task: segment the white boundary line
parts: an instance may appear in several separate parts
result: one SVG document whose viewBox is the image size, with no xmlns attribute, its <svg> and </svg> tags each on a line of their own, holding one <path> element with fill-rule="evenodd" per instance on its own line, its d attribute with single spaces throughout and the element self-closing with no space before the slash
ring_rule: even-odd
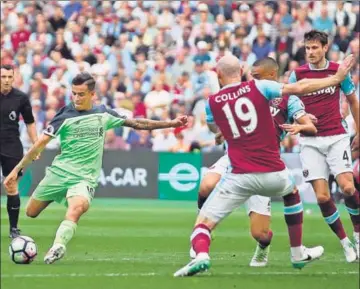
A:
<svg viewBox="0 0 360 289">
<path fill-rule="evenodd" d="M 2 274 L 1 277 L 4 278 L 55 278 L 74 277 L 79 278 L 83 277 L 87 278 L 92 277 L 152 277 L 157 276 L 170 277 L 170 274 L 164 274 L 153 272 L 146 272 L 142 273 L 107 273 L 89 274 L 83 273 L 45 274 Z M 220 272 L 216 274 L 210 274 L 216 276 L 224 275 L 229 276 L 249 276 L 253 275 L 255 276 L 259 275 L 276 276 L 284 275 L 297 276 L 309 276 L 346 275 L 359 275 L 358 271 L 332 272 L 311 272 L 307 273 L 294 271 L 283 272 L 278 271 L 270 272 L 262 272 Z"/>
</svg>

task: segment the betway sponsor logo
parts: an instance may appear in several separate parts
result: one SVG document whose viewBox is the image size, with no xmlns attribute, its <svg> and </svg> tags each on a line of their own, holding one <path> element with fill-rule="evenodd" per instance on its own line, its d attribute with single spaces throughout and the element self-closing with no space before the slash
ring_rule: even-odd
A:
<svg viewBox="0 0 360 289">
<path fill-rule="evenodd" d="M 246 93 L 249 93 L 251 90 L 249 86 L 250 85 L 247 85 L 243 87 L 238 89 L 237 91 L 232 93 L 220 94 L 215 97 L 215 102 L 219 103 L 221 102 L 225 102 L 225 101 L 237 99 L 237 98 Z"/>
<path fill-rule="evenodd" d="M 330 95 L 334 94 L 336 90 L 336 86 L 332 86 L 312 93 L 306 94 L 306 96 L 318 95 L 325 94 L 330 94 Z"/>
<path fill-rule="evenodd" d="M 109 183 L 115 187 L 123 187 L 127 186 L 136 187 L 138 186 L 143 187 L 147 187 L 147 170 L 144 168 L 128 168 L 122 169 L 124 168 L 114 167 L 108 176 L 106 176 L 104 171 L 102 168 L 98 182 L 104 186 L 108 185 Z"/>
</svg>

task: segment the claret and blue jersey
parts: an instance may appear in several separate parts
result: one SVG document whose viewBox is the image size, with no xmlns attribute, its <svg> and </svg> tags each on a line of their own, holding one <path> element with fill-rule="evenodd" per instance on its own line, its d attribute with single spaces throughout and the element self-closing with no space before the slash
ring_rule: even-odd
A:
<svg viewBox="0 0 360 289">
<path fill-rule="evenodd" d="M 346 95 L 351 95 L 355 90 L 355 86 L 350 75 L 348 75 L 339 85 L 327 88 L 305 95 L 299 97 L 305 105 L 307 113 L 315 115 L 318 120 L 317 125 L 317 136 L 328 136 L 346 134 L 347 130 L 346 124 L 342 117 L 341 110 L 341 97 L 340 90 Z M 314 79 L 319 78 L 324 78 L 336 74 L 339 64 L 331 61 L 327 61 L 326 66 L 321 69 L 316 69 L 311 66 L 311 64 L 306 64 L 297 68 L 296 70 L 291 73 L 289 80 L 290 84 L 305 78 L 310 78 Z"/>
<path fill-rule="evenodd" d="M 277 82 L 268 80 L 254 80 L 249 82 L 237 83 L 223 87 L 220 91 L 209 98 L 206 107 L 207 123 L 216 123 L 228 144 L 228 153 L 232 168 L 232 173 L 248 173 L 271 172 L 283 170 L 285 167 L 283 163 L 280 159 L 277 137 L 269 107 L 269 101 L 281 97 L 283 85 Z"/>
<path fill-rule="evenodd" d="M 297 119 L 305 115 L 305 107 L 302 101 L 295 95 L 290 96 L 286 96 L 274 98 L 271 98 L 270 103 L 269 101 L 271 114 L 274 120 L 276 130 L 276 134 L 280 143 L 283 140 L 287 133 L 279 126 L 285 124 L 291 124 Z M 277 86 L 273 85 L 273 81 L 269 81 L 271 82 L 260 80 L 262 81 L 256 81 L 258 88 L 262 91 L 264 95 L 277 95 L 280 84 Z M 213 116 L 210 109 L 208 101 L 207 103 L 206 108 L 206 115 L 208 123 L 214 123 Z M 265 86 L 270 85 L 273 87 L 269 89 Z"/>
</svg>

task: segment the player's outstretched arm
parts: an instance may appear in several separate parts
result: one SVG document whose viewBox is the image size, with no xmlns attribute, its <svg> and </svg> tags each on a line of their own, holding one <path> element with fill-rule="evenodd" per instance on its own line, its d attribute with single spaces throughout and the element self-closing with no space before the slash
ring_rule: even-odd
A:
<svg viewBox="0 0 360 289">
<path fill-rule="evenodd" d="M 188 125 L 187 124 L 187 116 L 180 116 L 175 119 L 168 121 L 158 121 L 147 119 L 125 119 L 124 123 L 122 125 L 124 126 L 133 128 L 137 130 L 152 130 L 156 129 L 173 128 L 179 127 Z"/>
<path fill-rule="evenodd" d="M 16 166 L 9 175 L 5 178 L 4 183 L 5 188 L 6 188 L 12 185 L 12 183 L 16 181 L 20 170 L 24 168 L 34 160 L 43 150 L 50 141 L 51 137 L 45 134 L 42 134 L 32 147 L 29 150 L 22 159 Z"/>
<path fill-rule="evenodd" d="M 284 124 L 280 126 L 283 129 L 288 132 L 292 135 L 297 135 L 295 134 L 301 133 L 305 135 L 310 136 L 316 135 L 317 131 L 317 129 L 314 124 L 311 118 L 308 114 L 305 114 L 305 115 L 297 119 L 295 123 L 291 124 Z"/>
<path fill-rule="evenodd" d="M 282 94 L 285 95 L 289 94 L 302 95 L 314 92 L 328 87 L 337 85 L 341 83 L 345 78 L 348 73 L 349 73 L 355 62 L 355 59 L 353 55 L 348 55 L 344 60 L 339 67 L 336 74 L 326 78 L 314 79 L 303 79 L 295 83 L 288 84 L 284 84 L 282 91 Z"/>
</svg>

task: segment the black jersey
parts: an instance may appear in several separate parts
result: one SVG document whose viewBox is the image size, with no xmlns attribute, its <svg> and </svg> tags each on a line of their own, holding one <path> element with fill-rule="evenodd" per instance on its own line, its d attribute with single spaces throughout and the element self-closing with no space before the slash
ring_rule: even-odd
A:
<svg viewBox="0 0 360 289">
<path fill-rule="evenodd" d="M 28 124 L 34 123 L 34 118 L 32 113 L 32 109 L 29 98 L 26 94 L 16 88 L 12 88 L 12 89 L 9 93 L 5 95 L 0 92 L 0 154 L 11 157 L 21 157 L 23 153 L 23 148 L 19 136 L 20 136 L 19 129 L 19 120 L 21 115 L 25 123 Z"/>
</svg>

